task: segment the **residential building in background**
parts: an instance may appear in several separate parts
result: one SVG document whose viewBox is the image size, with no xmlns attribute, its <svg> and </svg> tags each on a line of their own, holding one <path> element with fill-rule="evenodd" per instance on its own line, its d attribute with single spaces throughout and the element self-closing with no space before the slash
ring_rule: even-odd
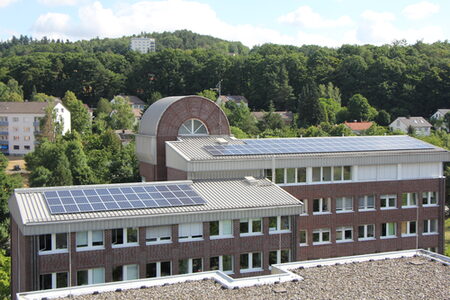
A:
<svg viewBox="0 0 450 300">
<path fill-rule="evenodd" d="M 131 106 L 133 114 L 134 114 L 136 122 L 140 120 L 142 116 L 144 110 L 146 109 L 147 105 L 143 100 L 136 96 L 132 95 L 125 95 L 121 94 L 114 97 L 121 97 L 127 100 L 128 104 Z M 114 98 L 109 102 L 114 103 Z"/>
<path fill-rule="evenodd" d="M 374 123 L 369 121 L 363 122 L 359 122 L 355 121 L 353 122 L 349 122 L 345 121 L 344 124 L 344 125 L 350 129 L 351 129 L 354 134 L 359 135 L 364 134 L 364 132 L 370 128 L 373 124 Z"/>
<path fill-rule="evenodd" d="M 446 132 L 450 132 L 450 129 L 444 119 L 445 115 L 450 113 L 450 109 L 438 109 L 431 117 L 430 119 L 434 121 L 438 121 L 436 120 L 442 121 L 442 123 L 438 125 L 437 123 L 433 123 L 434 127 L 437 129 L 444 129 L 448 131 Z"/>
<path fill-rule="evenodd" d="M 388 127 L 392 130 L 399 130 L 405 133 L 409 133 L 409 130 L 412 130 L 415 134 L 423 136 L 429 136 L 430 134 L 431 129 L 432 125 L 426 120 L 422 117 L 399 117 L 393 121 Z"/>
<path fill-rule="evenodd" d="M 275 111 L 272 113 L 279 115 L 286 126 L 288 126 L 292 125 L 293 121 L 293 113 L 290 111 Z M 267 112 L 251 112 L 251 116 L 252 115 L 257 119 L 255 120 L 259 121 L 263 120 L 264 117 Z"/>
<path fill-rule="evenodd" d="M 2 153 L 12 155 L 24 155 L 34 150 L 36 143 L 36 136 L 40 130 L 40 119 L 44 117 L 46 109 L 49 105 L 54 105 L 53 110 L 55 114 L 55 120 L 62 125 L 62 135 L 71 131 L 70 111 L 63 106 L 61 102 L 57 101 L 53 103 L 45 102 L 0 102 L 0 147 Z"/>
<path fill-rule="evenodd" d="M 155 39 L 151 38 L 141 38 L 135 37 L 137 38 L 131 38 L 130 45 L 131 50 L 141 52 L 139 53 L 145 54 L 151 52 L 155 52 L 156 50 L 156 44 Z"/>
<path fill-rule="evenodd" d="M 248 106 L 248 101 L 244 96 L 234 95 L 236 96 L 228 95 L 222 95 L 218 97 L 216 101 L 217 104 L 220 105 L 227 103 L 229 101 L 236 103 L 237 105 L 241 105 L 242 104 Z"/>
</svg>

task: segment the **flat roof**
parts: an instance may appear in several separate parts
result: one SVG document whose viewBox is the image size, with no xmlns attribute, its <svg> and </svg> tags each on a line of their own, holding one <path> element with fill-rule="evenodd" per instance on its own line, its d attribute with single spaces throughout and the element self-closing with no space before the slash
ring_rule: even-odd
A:
<svg viewBox="0 0 450 300">
<path fill-rule="evenodd" d="M 164 225 L 227 219 L 235 219 L 267 216 L 280 214 L 289 215 L 297 214 L 302 212 L 302 202 L 267 179 L 255 179 L 253 185 L 243 179 L 224 179 L 220 180 L 174 181 L 96 185 L 34 188 L 16 189 L 9 200 L 9 206 L 12 215 L 24 235 L 74 231 L 128 227 Z M 143 187 L 173 184 L 189 184 L 206 201 L 204 205 L 147 208 L 71 213 L 51 214 L 44 196 L 44 192 L 67 190 L 83 190 L 95 188 L 106 188 Z M 70 223 L 72 227 L 63 226 Z"/>
<path fill-rule="evenodd" d="M 126 282 L 109 283 L 90 287 L 81 292 L 82 287 L 72 289 L 68 288 L 54 291 L 54 295 L 50 294 L 50 298 L 63 296 L 71 293 L 70 299 L 120 299 L 124 300 L 145 299 L 322 299 L 449 299 L 450 291 L 450 258 L 423 250 L 406 250 L 401 251 L 310 261 L 298 262 L 276 265 L 276 268 L 289 268 L 290 272 L 300 276 L 300 280 L 274 281 L 267 280 L 271 275 L 234 280 L 246 285 L 251 280 L 254 286 L 237 288 L 225 288 L 219 280 L 207 272 L 201 273 L 197 276 L 193 274 L 167 277 L 166 282 L 171 284 L 164 284 L 164 278 L 143 279 L 128 282 L 128 287 Z M 24 297 L 19 299 L 30 299 L 39 292 L 30 292 L 28 297 L 24 292 Z M 96 295 L 92 295 L 93 291 L 101 291 Z M 116 292 L 114 288 L 122 288 Z M 200 274 L 206 274 L 202 278 Z M 179 281 L 169 281 L 173 279 Z"/>
</svg>

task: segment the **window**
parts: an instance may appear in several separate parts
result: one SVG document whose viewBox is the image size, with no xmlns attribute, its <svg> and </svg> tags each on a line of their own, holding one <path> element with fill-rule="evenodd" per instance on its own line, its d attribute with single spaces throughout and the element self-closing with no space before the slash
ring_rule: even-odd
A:
<svg viewBox="0 0 450 300">
<path fill-rule="evenodd" d="M 359 197 L 359 211 L 372 210 L 376 209 L 375 208 L 374 196 L 372 195 L 367 195 Z"/>
<path fill-rule="evenodd" d="M 381 230 L 381 237 L 383 238 L 387 238 L 396 237 L 396 223 L 392 222 L 388 223 L 382 223 Z"/>
<path fill-rule="evenodd" d="M 330 212 L 330 199 L 328 198 L 319 198 L 317 199 L 313 199 L 313 214 L 328 213 Z"/>
<path fill-rule="evenodd" d="M 300 246 L 306 246 L 308 242 L 307 237 L 307 231 L 305 230 L 300 230 L 299 233 L 299 240 Z"/>
<path fill-rule="evenodd" d="M 336 166 L 332 167 L 313 167 L 312 170 L 312 181 L 315 182 L 319 182 L 342 181 L 346 181 L 351 180 L 351 166 Z"/>
<path fill-rule="evenodd" d="M 286 183 L 295 183 L 296 181 L 296 177 L 295 179 L 296 173 L 296 169 L 294 168 L 287 168 L 286 171 Z"/>
<path fill-rule="evenodd" d="M 273 217 L 269 217 L 269 233 L 284 232 L 289 232 L 290 228 L 290 217 L 288 216 L 277 216 Z"/>
<path fill-rule="evenodd" d="M 297 182 L 301 183 L 305 183 L 306 181 L 306 168 L 297 168 Z"/>
<path fill-rule="evenodd" d="M 230 255 L 226 255 L 222 256 L 210 257 L 210 270 L 220 270 L 226 273 L 232 273 L 233 271 L 233 257 Z"/>
<path fill-rule="evenodd" d="M 336 241 L 339 242 L 346 242 L 353 241 L 353 228 L 351 227 L 338 227 L 336 230 Z"/>
<path fill-rule="evenodd" d="M 201 258 L 196 258 L 192 259 L 187 259 L 179 260 L 179 274 L 185 274 L 192 273 L 201 272 L 203 271 L 202 260 Z"/>
<path fill-rule="evenodd" d="M 373 224 L 369 224 L 365 225 L 360 225 L 358 228 L 358 240 L 360 241 L 367 240 L 371 240 L 375 239 L 375 225 Z"/>
<path fill-rule="evenodd" d="M 66 272 L 60 272 L 56 273 L 53 273 L 40 275 L 40 290 L 52 289 L 59 288 L 67 287 L 68 285 L 68 273 Z"/>
<path fill-rule="evenodd" d="M 19 128 L 17 127 L 12 127 L 12 131 L 14 132 L 18 132 L 19 130 Z"/>
<path fill-rule="evenodd" d="M 146 266 L 146 278 L 157 277 L 169 276 L 172 274 L 171 267 L 171 263 L 170 261 L 166 261 L 164 262 L 160 262 L 148 263 Z"/>
<path fill-rule="evenodd" d="M 18 136 L 14 136 L 13 139 L 15 141 L 20 140 L 20 137 Z"/>
<path fill-rule="evenodd" d="M 20 150 L 20 146 L 18 145 L 14 145 L 13 148 L 15 150 Z"/>
<path fill-rule="evenodd" d="M 284 178 L 284 170 L 286 169 L 275 169 L 275 183 L 280 184 L 281 182 L 281 184 L 285 183 Z"/>
<path fill-rule="evenodd" d="M 435 192 L 423 192 L 422 195 L 422 202 L 424 206 L 431 205 L 436 205 L 438 204 L 437 197 L 437 193 Z"/>
<path fill-rule="evenodd" d="M 286 263 L 290 261 L 290 250 L 288 249 L 284 249 L 286 250 L 280 250 L 270 251 L 269 254 L 269 265 L 284 263 Z"/>
<path fill-rule="evenodd" d="M 223 221 L 213 221 L 209 223 L 210 234 L 210 238 L 213 239 L 218 238 L 222 238 L 233 237 L 233 224 L 232 220 L 225 220 Z"/>
<path fill-rule="evenodd" d="M 275 170 L 275 183 L 280 184 L 306 183 L 306 168 L 278 168 L 276 169 Z M 272 181 L 272 170 L 270 169 L 266 169 L 265 172 L 266 177 L 271 179 Z"/>
<path fill-rule="evenodd" d="M 353 198 L 349 197 L 339 197 L 337 198 L 336 199 L 336 212 L 352 212 L 353 210 Z"/>
<path fill-rule="evenodd" d="M 396 202 L 397 196 L 395 195 L 381 195 L 380 198 L 380 208 L 383 209 L 392 209 L 396 208 Z"/>
<path fill-rule="evenodd" d="M 24 148 L 26 150 L 30 150 L 30 145 L 25 145 Z"/>
<path fill-rule="evenodd" d="M 47 254 L 58 253 L 67 252 L 67 233 L 59 233 L 57 234 L 50 234 L 40 235 L 39 238 L 39 254 Z"/>
<path fill-rule="evenodd" d="M 135 264 L 131 265 L 117 266 L 113 268 L 113 273 L 112 275 L 113 281 L 117 281 L 132 280 L 137 279 L 139 278 L 138 273 L 138 264 Z"/>
<path fill-rule="evenodd" d="M 77 285 L 84 285 L 93 284 L 104 283 L 105 281 L 105 269 L 103 268 L 94 268 L 96 269 L 83 270 L 77 271 Z"/>
<path fill-rule="evenodd" d="M 255 219 L 241 220 L 240 223 L 240 234 L 243 235 L 260 234 L 262 231 L 262 221 L 259 217 L 259 219 Z"/>
<path fill-rule="evenodd" d="M 113 229 L 112 232 L 112 241 L 113 247 L 130 246 L 134 246 L 138 245 L 138 229 L 136 228 L 121 228 L 117 229 Z"/>
<path fill-rule="evenodd" d="M 146 243 L 149 244 L 169 243 L 171 242 L 172 230 L 171 226 L 159 226 L 157 227 L 147 227 L 146 230 Z"/>
<path fill-rule="evenodd" d="M 178 135 L 207 135 L 208 133 L 206 126 L 200 120 L 194 119 L 190 119 L 186 121 L 180 126 L 178 133 Z"/>
<path fill-rule="evenodd" d="M 91 250 L 92 248 L 103 249 L 104 243 L 104 239 L 103 232 L 104 231 L 101 230 L 97 231 L 91 231 L 77 232 L 76 235 L 76 239 L 77 251 L 82 249 L 84 248 L 87 250 Z"/>
<path fill-rule="evenodd" d="M 240 272 L 243 273 L 248 272 L 261 271 L 262 269 L 262 253 L 260 252 L 256 252 L 252 253 L 245 253 L 240 255 Z"/>
<path fill-rule="evenodd" d="M 22 130 L 24 130 L 24 132 L 30 132 L 30 127 L 26 127 Z"/>
<path fill-rule="evenodd" d="M 315 229 L 317 230 L 313 230 L 313 245 L 323 244 L 328 243 L 330 243 L 330 229 Z"/>
<path fill-rule="evenodd" d="M 413 207 L 417 206 L 417 197 L 418 199 L 417 193 L 403 193 L 402 196 L 402 207 Z"/>
<path fill-rule="evenodd" d="M 302 199 L 301 201 L 303 202 L 302 211 L 300 215 L 304 215 L 307 216 L 308 214 L 308 199 Z"/>
<path fill-rule="evenodd" d="M 185 241 L 202 240 L 203 236 L 203 223 L 189 223 L 187 224 L 180 224 L 179 227 L 179 240 L 181 241 Z"/>
<path fill-rule="evenodd" d="M 264 177 L 271 181 L 273 181 L 272 170 L 273 169 L 265 169 L 264 172 Z"/>
<path fill-rule="evenodd" d="M 424 220 L 424 223 L 423 234 L 434 234 L 438 233 L 438 220 L 436 219 L 432 219 L 428 220 Z"/>
<path fill-rule="evenodd" d="M 13 119 L 13 122 L 17 122 L 20 120 L 18 119 L 20 118 L 16 117 L 11 118 Z"/>
<path fill-rule="evenodd" d="M 24 136 L 24 141 L 29 141 L 30 140 L 30 136 Z"/>
<path fill-rule="evenodd" d="M 415 236 L 417 232 L 417 225 L 416 221 L 405 221 L 401 222 L 401 235 L 404 236 Z"/>
</svg>

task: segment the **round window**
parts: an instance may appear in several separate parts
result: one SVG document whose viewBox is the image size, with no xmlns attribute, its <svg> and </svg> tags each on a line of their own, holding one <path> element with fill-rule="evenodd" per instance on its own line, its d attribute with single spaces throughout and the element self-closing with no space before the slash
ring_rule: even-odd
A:
<svg viewBox="0 0 450 300">
<path fill-rule="evenodd" d="M 190 119 L 186 121 L 180 126 L 178 133 L 178 135 L 208 135 L 208 132 L 206 127 L 204 123 L 203 124 L 200 120 L 194 119 Z"/>
</svg>

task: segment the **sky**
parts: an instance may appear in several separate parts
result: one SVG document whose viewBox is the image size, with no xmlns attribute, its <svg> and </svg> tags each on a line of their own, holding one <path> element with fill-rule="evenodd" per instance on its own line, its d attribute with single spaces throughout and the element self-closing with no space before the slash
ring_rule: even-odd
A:
<svg viewBox="0 0 450 300">
<path fill-rule="evenodd" d="M 14 36 L 25 35 L 37 38 L 46 37 L 74 40 L 109 37 L 113 38 L 145 32 L 160 32 L 187 29 L 200 34 L 205 34 L 231 41 L 239 41 L 250 47 L 267 43 L 286 44 L 300 46 L 304 44 L 313 44 L 322 46 L 337 47 L 343 44 L 365 44 L 382 45 L 405 39 L 409 44 L 420 40 L 427 43 L 438 41 L 450 40 L 450 0 L 444 0 L 275 0 L 126 0 L 0 0 L 0 40 L 7 40 Z"/>
</svg>

